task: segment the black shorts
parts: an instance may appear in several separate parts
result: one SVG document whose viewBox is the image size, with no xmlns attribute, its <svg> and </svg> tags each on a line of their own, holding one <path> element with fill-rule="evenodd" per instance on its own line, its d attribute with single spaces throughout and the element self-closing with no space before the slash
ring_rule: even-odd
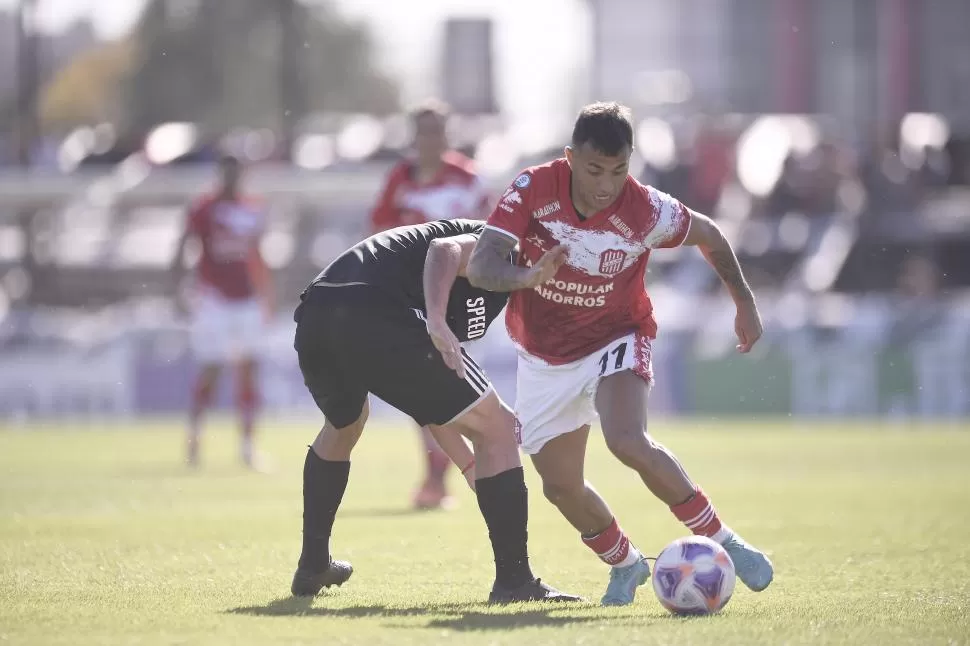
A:
<svg viewBox="0 0 970 646">
<path fill-rule="evenodd" d="M 305 383 L 318 406 L 332 425 L 338 428 L 346 427 L 359 418 L 367 397 L 371 393 L 413 418 L 419 425 L 443 425 L 455 419 L 486 396 L 493 389 L 482 369 L 463 351 L 465 379 L 446 365 L 429 337 L 421 312 L 397 303 L 375 287 L 364 285 L 335 287 L 316 286 L 308 290 L 294 317 L 297 324 L 294 344 Z"/>
</svg>

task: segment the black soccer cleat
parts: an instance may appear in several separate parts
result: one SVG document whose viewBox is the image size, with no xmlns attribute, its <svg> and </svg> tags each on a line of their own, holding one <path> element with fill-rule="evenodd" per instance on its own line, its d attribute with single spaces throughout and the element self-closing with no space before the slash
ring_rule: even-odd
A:
<svg viewBox="0 0 970 646">
<path fill-rule="evenodd" d="M 537 578 L 514 588 L 507 588 L 500 586 L 498 582 L 494 584 L 488 600 L 488 604 L 504 604 L 535 601 L 552 602 L 573 602 L 584 601 L 581 597 L 559 591 Z"/>
<path fill-rule="evenodd" d="M 291 587 L 292 595 L 298 597 L 311 597 L 316 595 L 324 588 L 328 588 L 335 585 L 339 587 L 349 579 L 354 571 L 351 564 L 345 561 L 331 560 L 329 566 L 325 571 L 318 573 L 312 573 L 298 568 L 294 575 Z"/>
</svg>

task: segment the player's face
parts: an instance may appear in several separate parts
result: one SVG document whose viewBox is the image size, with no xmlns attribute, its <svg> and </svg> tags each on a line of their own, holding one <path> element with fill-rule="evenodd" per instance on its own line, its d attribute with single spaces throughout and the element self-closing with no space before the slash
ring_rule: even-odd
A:
<svg viewBox="0 0 970 646">
<path fill-rule="evenodd" d="M 415 120 L 415 136 L 414 143 L 417 154 L 420 160 L 430 162 L 438 160 L 445 151 L 447 147 L 444 119 L 434 114 L 423 114 Z"/>
<path fill-rule="evenodd" d="M 578 147 L 567 147 L 565 151 L 572 172 L 574 197 L 578 198 L 587 207 L 598 210 L 607 207 L 619 197 L 629 172 L 629 162 L 632 151 L 628 146 L 616 156 L 608 156 L 596 150 L 588 142 Z"/>
</svg>

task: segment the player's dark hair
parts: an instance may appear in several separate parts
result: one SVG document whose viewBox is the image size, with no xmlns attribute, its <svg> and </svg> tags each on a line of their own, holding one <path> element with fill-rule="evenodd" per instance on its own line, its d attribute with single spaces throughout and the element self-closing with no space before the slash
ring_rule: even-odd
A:
<svg viewBox="0 0 970 646">
<path fill-rule="evenodd" d="M 450 108 L 446 102 L 433 98 L 429 98 L 420 103 L 411 110 L 411 117 L 412 121 L 416 121 L 421 118 L 427 116 L 433 116 L 443 121 L 449 117 L 450 113 Z"/>
<path fill-rule="evenodd" d="M 615 102 L 598 102 L 586 106 L 581 110 L 575 122 L 572 137 L 572 146 L 575 148 L 588 143 L 595 151 L 608 156 L 618 156 L 624 149 L 633 147 L 633 130 L 632 115 L 630 109 Z"/>
</svg>

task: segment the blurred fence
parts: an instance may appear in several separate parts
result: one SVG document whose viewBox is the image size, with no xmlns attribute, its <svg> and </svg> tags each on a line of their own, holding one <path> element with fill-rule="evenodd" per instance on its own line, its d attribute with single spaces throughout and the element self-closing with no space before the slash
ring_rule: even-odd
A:
<svg viewBox="0 0 970 646">
<path fill-rule="evenodd" d="M 107 174 L 0 176 L 0 418 L 9 421 L 52 416 L 92 417 L 179 413 L 187 407 L 193 362 L 188 350 L 186 324 L 173 316 L 167 272 L 188 202 L 209 186 L 212 175 L 197 168 L 155 169 L 128 161 Z M 820 262 L 843 263 L 848 253 L 819 257 L 827 232 L 840 232 L 845 218 L 834 215 L 813 218 L 800 246 L 769 235 L 765 244 L 739 246 L 743 263 L 761 276 L 758 293 L 768 331 L 755 352 L 743 358 L 734 352 L 733 311 L 698 254 L 686 249 L 654 254 L 648 280 L 662 330 L 655 346 L 657 384 L 653 394 L 653 411 L 670 414 L 737 415 L 927 416 L 950 417 L 970 415 L 970 304 L 957 292 L 911 298 L 887 289 L 849 294 L 813 289 L 798 277 Z M 330 259 L 366 234 L 366 216 L 387 167 L 360 165 L 321 173 L 304 172 L 289 166 L 257 167 L 248 179 L 248 189 L 265 198 L 272 220 L 263 250 L 275 270 L 282 310 L 265 337 L 261 377 L 266 407 L 274 415 L 314 412 L 292 353 L 292 309 L 302 288 Z M 472 349 L 507 400 L 514 401 L 514 356 L 502 325 L 497 325 Z M 498 195 L 508 178 L 495 178 L 493 187 Z M 745 226 L 731 226 L 734 237 L 744 236 Z M 228 405 L 230 384 L 225 384 L 222 402 Z"/>
</svg>

